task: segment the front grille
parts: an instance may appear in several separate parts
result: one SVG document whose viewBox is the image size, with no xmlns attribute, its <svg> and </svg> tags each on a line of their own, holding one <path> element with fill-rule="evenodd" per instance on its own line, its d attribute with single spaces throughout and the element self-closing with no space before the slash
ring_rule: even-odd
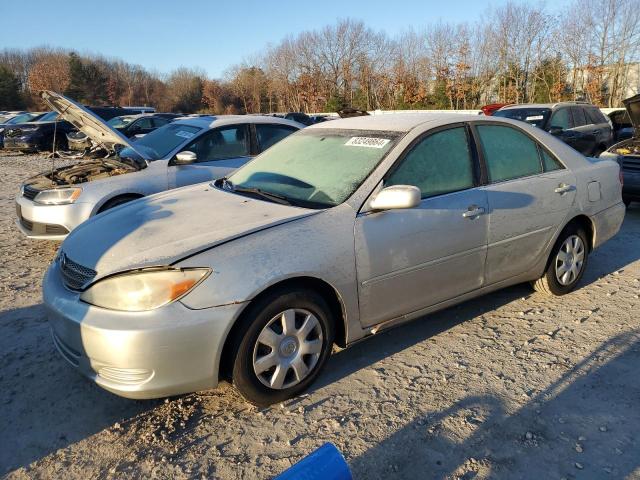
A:
<svg viewBox="0 0 640 480">
<path fill-rule="evenodd" d="M 97 272 L 87 267 L 81 265 L 68 258 L 64 252 L 61 252 L 58 259 L 59 264 L 64 284 L 69 288 L 73 290 L 79 290 L 96 276 Z"/>
<path fill-rule="evenodd" d="M 640 172 L 640 157 L 636 157 L 626 156 L 623 159 L 622 165 L 622 169 L 627 171 L 636 172 Z"/>
<path fill-rule="evenodd" d="M 28 185 L 23 185 L 22 191 L 22 195 L 26 198 L 32 200 L 34 200 L 40 191 Z"/>
<path fill-rule="evenodd" d="M 5 132 L 5 137 L 9 137 L 9 138 L 21 136 L 22 130 L 20 129 L 10 129 L 6 131 Z"/>
</svg>

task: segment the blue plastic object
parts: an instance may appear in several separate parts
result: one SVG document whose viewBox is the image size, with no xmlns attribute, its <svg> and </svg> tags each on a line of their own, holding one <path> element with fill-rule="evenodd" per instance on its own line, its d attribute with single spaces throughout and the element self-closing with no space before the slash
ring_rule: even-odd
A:
<svg viewBox="0 0 640 480">
<path fill-rule="evenodd" d="M 352 476 L 348 466 L 345 460 L 338 449 L 331 443 L 327 443 L 305 457 L 297 463 L 273 479 L 276 480 L 352 480 Z"/>
</svg>

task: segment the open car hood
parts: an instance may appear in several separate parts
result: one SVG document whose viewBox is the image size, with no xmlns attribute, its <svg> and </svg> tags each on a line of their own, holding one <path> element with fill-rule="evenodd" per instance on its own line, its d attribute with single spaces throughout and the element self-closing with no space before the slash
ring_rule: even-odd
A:
<svg viewBox="0 0 640 480">
<path fill-rule="evenodd" d="M 124 147 L 128 147 L 140 154 L 143 158 L 149 159 L 134 148 L 127 137 L 122 134 L 108 125 L 100 118 L 92 112 L 83 106 L 64 96 L 55 92 L 46 90 L 40 92 L 40 96 L 47 105 L 59 113 L 60 117 L 70 123 L 98 144 L 109 151 L 114 151 L 116 145 L 120 145 Z"/>
<path fill-rule="evenodd" d="M 631 97 L 623 100 L 623 102 L 627 111 L 635 132 L 636 137 L 640 136 L 640 94 Z"/>
</svg>

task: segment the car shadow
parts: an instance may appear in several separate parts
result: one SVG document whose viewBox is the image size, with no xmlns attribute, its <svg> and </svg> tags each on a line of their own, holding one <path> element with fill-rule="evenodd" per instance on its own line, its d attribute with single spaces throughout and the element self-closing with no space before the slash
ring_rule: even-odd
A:
<svg viewBox="0 0 640 480">
<path fill-rule="evenodd" d="M 640 411 L 630 398 L 640 398 L 640 386 L 630 379 L 635 377 L 640 358 L 640 329 L 630 333 L 619 335 L 605 342 L 556 381 L 515 410 L 503 398 L 490 395 L 469 395 L 446 409 L 416 412 L 405 426 L 349 462 L 355 478 L 631 478 L 640 465 L 640 445 L 637 440 L 637 426 L 640 422 Z M 467 434 L 461 438 L 460 430 Z"/>
<path fill-rule="evenodd" d="M 0 418 L 0 437 L 4 446 L 0 449 L 0 475 L 8 469 L 26 465 L 50 453 L 86 438 L 108 427 L 120 419 L 132 417 L 155 406 L 160 401 L 138 402 L 118 397 L 107 392 L 88 381 L 62 359 L 54 347 L 43 305 L 35 305 L 0 313 L 0 326 L 5 334 L 0 339 L 0 404 L 2 411 Z M 73 408 L 69 408 L 68 397 L 74 397 Z"/>
</svg>

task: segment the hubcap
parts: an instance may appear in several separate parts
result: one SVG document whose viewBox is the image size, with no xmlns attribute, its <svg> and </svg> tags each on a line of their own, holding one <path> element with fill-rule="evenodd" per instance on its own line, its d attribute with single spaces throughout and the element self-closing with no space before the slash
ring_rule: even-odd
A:
<svg viewBox="0 0 640 480">
<path fill-rule="evenodd" d="M 583 268 L 584 264 L 585 249 L 584 244 L 579 236 L 575 235 L 570 235 L 563 243 L 560 248 L 556 257 L 555 266 L 556 277 L 559 283 L 564 286 L 568 286 L 575 282 Z"/>
<path fill-rule="evenodd" d="M 322 352 L 323 340 L 322 329 L 319 321 L 315 315 L 305 309 L 288 309 L 273 317 L 261 331 L 254 347 L 253 358 L 253 369 L 258 379 L 267 387 L 279 390 L 291 387 L 299 383 L 309 375 L 316 365 Z"/>
</svg>

